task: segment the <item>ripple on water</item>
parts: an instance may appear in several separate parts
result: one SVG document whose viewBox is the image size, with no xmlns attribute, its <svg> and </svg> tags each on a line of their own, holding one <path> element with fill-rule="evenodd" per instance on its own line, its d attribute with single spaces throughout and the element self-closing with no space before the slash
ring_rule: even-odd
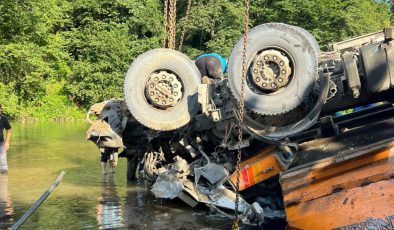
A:
<svg viewBox="0 0 394 230">
<path fill-rule="evenodd" d="M 22 225 L 23 229 L 146 229 L 227 229 L 231 228 L 231 221 L 220 216 L 210 215 L 205 206 L 198 206 L 196 210 L 177 200 L 157 200 L 143 183 L 137 183 L 127 184 L 126 179 L 126 161 L 121 157 L 115 175 L 102 177 L 100 173 L 100 154 L 94 144 L 85 140 L 85 135 L 89 124 L 81 123 L 46 123 L 24 124 L 12 123 L 13 133 L 8 159 L 10 170 L 7 179 L 0 182 L 0 229 L 8 228 L 46 191 L 56 178 L 60 171 L 65 170 L 66 174 L 62 182 L 32 216 Z"/>
</svg>

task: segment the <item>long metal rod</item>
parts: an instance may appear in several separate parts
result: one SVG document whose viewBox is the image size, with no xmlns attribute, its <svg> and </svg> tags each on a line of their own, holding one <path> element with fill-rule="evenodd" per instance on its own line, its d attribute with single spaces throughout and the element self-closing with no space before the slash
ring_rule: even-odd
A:
<svg viewBox="0 0 394 230">
<path fill-rule="evenodd" d="M 26 211 L 22 217 L 11 227 L 11 230 L 15 230 L 19 228 L 33 213 L 45 200 L 51 193 L 59 184 L 62 180 L 65 174 L 65 171 L 62 171 L 55 181 L 45 193 L 30 207 L 28 211 Z"/>
</svg>

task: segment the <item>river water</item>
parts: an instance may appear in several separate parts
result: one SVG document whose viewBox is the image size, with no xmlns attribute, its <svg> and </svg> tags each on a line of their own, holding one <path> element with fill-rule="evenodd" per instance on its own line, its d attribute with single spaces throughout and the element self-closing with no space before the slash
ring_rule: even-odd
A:
<svg viewBox="0 0 394 230">
<path fill-rule="evenodd" d="M 35 201 L 50 187 L 62 170 L 66 171 L 66 175 L 61 183 L 31 217 L 19 229 L 231 229 L 231 220 L 209 212 L 204 206 L 193 209 L 181 202 L 156 199 L 143 182 L 127 183 L 126 178 L 126 160 L 121 158 L 114 175 L 101 176 L 99 159 L 100 155 L 94 144 L 85 140 L 85 135 L 88 125 L 82 122 L 75 123 L 35 123 L 31 124 L 13 123 L 11 145 L 8 154 L 9 171 L 8 176 L 0 176 L 0 229 L 6 229 L 12 226 Z"/>
</svg>

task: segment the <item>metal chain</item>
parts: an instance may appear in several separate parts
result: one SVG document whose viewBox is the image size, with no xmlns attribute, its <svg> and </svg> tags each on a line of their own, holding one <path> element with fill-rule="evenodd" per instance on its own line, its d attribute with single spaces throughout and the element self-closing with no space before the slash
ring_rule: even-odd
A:
<svg viewBox="0 0 394 230">
<path fill-rule="evenodd" d="M 239 191 L 240 185 L 240 174 L 241 152 L 241 146 L 243 138 L 243 131 L 244 109 L 244 99 L 247 69 L 247 59 L 246 55 L 247 51 L 247 34 L 249 30 L 249 20 L 250 0 L 245 0 L 245 10 L 244 25 L 243 48 L 242 76 L 241 79 L 241 89 L 239 115 L 239 125 L 238 146 L 238 150 L 236 170 L 237 177 L 236 184 L 236 188 L 235 211 L 235 217 L 233 225 L 233 229 L 239 229 L 239 217 L 238 212 L 240 195 Z"/>
<path fill-rule="evenodd" d="M 179 47 L 179 51 L 183 50 L 182 49 L 185 33 L 187 28 L 188 20 L 189 15 L 192 3 L 192 0 L 189 0 L 188 3 L 186 11 L 185 19 L 181 35 Z"/>
<path fill-rule="evenodd" d="M 168 48 L 173 49 L 175 49 L 175 40 L 176 22 L 176 0 L 169 0 L 169 35 Z"/>
<path fill-rule="evenodd" d="M 168 22 L 168 0 L 164 0 L 163 18 L 163 25 L 164 35 L 162 43 L 162 47 L 165 48 L 166 48 L 167 42 L 167 38 L 168 30 L 167 32 Z"/>
</svg>

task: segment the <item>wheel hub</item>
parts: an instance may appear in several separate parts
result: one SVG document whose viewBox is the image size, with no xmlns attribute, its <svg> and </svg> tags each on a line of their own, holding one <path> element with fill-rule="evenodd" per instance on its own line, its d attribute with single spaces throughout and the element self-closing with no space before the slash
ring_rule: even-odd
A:
<svg viewBox="0 0 394 230">
<path fill-rule="evenodd" d="M 290 60 L 288 56 L 284 53 L 274 49 L 270 49 L 264 51 L 257 56 L 254 60 L 251 70 L 252 79 L 255 85 L 262 90 L 274 92 L 286 86 L 289 82 L 291 77 L 292 71 L 290 64 Z"/>
<path fill-rule="evenodd" d="M 164 109 L 175 106 L 182 98 L 182 88 L 183 88 L 182 84 L 174 74 L 166 71 L 161 71 L 157 73 L 153 73 L 149 78 L 145 86 L 146 90 L 146 97 L 156 108 Z"/>
</svg>

